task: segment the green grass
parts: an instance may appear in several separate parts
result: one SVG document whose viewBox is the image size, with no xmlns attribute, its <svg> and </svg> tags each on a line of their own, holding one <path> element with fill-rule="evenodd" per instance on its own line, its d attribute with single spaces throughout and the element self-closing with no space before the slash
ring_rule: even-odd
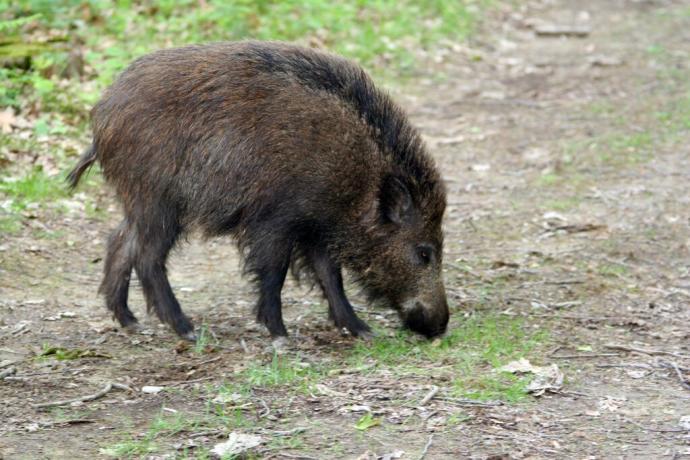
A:
<svg viewBox="0 0 690 460">
<path fill-rule="evenodd" d="M 11 214 L 6 214 L 2 211 L 0 211 L 0 234 L 10 235 L 14 235 L 20 233 L 22 229 L 21 218 L 17 215 L 13 213 Z"/>
<path fill-rule="evenodd" d="M 453 393 L 470 399 L 483 400 L 500 400 L 512 403 L 518 402 L 524 399 L 527 395 L 526 388 L 531 380 L 531 376 L 524 376 L 520 377 L 506 373 L 502 373 L 498 375 L 487 375 L 472 379 L 465 380 L 459 379 L 454 382 Z"/>
<path fill-rule="evenodd" d="M 542 187 L 547 187 L 559 184 L 563 181 L 563 176 L 553 173 L 547 173 L 545 174 L 541 174 L 536 180 L 536 185 Z"/>
<path fill-rule="evenodd" d="M 173 414 L 160 412 L 149 425 L 146 431 L 135 434 L 130 433 L 138 430 L 133 427 L 127 429 L 128 433 L 123 435 L 123 440 L 101 447 L 100 453 L 106 456 L 118 458 L 144 458 L 153 453 L 168 452 L 172 450 L 171 444 L 180 438 L 175 436 L 185 432 L 197 432 L 222 428 L 227 428 L 229 432 L 235 427 L 246 425 L 243 417 L 240 424 L 226 417 L 220 417 L 210 413 L 200 416 L 195 416 L 191 414 L 181 412 Z M 203 448 L 193 450 L 193 458 L 209 458 L 209 452 Z M 187 455 L 192 455 L 188 451 Z"/>
<path fill-rule="evenodd" d="M 105 89 L 121 71 L 137 57 L 158 49 L 212 41 L 254 39 L 291 41 L 327 49 L 358 61 L 378 78 L 392 84 L 411 75 L 424 66 L 423 51 L 432 52 L 447 44 L 465 39 L 472 32 L 479 14 L 492 0 L 432 0 L 421 2 L 410 0 L 233 0 L 134 2 L 130 0 L 0 0 L 0 112 L 9 107 L 26 126 L 0 138 L 0 198 L 12 199 L 10 216 L 0 215 L 0 231 L 13 235 L 21 230 L 21 213 L 32 203 L 42 204 L 67 194 L 60 178 L 49 177 L 39 170 L 32 170 L 28 160 L 7 166 L 3 152 L 8 151 L 19 157 L 31 158 L 38 153 L 52 158 L 60 169 L 70 169 L 76 161 L 76 149 L 87 142 L 89 111 Z M 102 220 L 103 214 L 95 206 L 87 205 L 86 216 Z M 88 187 L 98 175 L 96 171 L 86 182 Z"/>
<path fill-rule="evenodd" d="M 614 277 L 620 277 L 625 275 L 629 272 L 626 266 L 615 264 L 606 264 L 601 266 L 597 270 L 599 274 L 603 276 Z"/>
<path fill-rule="evenodd" d="M 12 203 L 10 207 L 14 212 L 26 210 L 31 203 L 38 204 L 68 195 L 61 177 L 57 176 L 52 177 L 47 175 L 39 168 L 34 168 L 27 174 L 18 178 L 12 177 L 4 177 L 0 178 L 0 195 L 10 199 Z"/>
<path fill-rule="evenodd" d="M 432 342 L 405 331 L 397 331 L 390 337 L 380 331 L 379 337 L 370 342 L 358 341 L 342 359 L 351 368 L 363 373 L 385 369 L 397 375 L 435 375 L 437 366 L 443 373 L 452 375 L 452 388 L 455 393 L 482 399 L 501 399 L 507 401 L 515 401 L 525 394 L 523 389 L 529 379 L 516 379 L 509 375 L 497 375 L 493 370 L 515 359 L 526 356 L 546 338 L 544 331 L 527 331 L 521 319 L 482 314 L 477 314 L 469 318 L 461 320 L 461 324 L 447 333 L 442 339 Z M 315 364 L 304 362 L 299 356 L 274 354 L 268 363 L 253 362 L 245 369 L 235 375 L 232 382 L 218 389 L 218 394 L 235 394 L 235 398 L 248 399 L 255 388 L 281 387 L 304 394 L 309 394 L 314 385 L 327 378 L 333 368 L 332 364 Z"/>
<path fill-rule="evenodd" d="M 384 370 L 399 376 L 420 375 L 430 379 L 441 373 L 452 378 L 445 385 L 453 396 L 485 400 L 519 401 L 525 397 L 529 377 L 520 377 L 496 372 L 497 368 L 515 359 L 527 356 L 543 343 L 546 337 L 543 331 L 528 330 L 521 319 L 478 313 L 463 320 L 440 340 L 428 341 L 412 334 L 400 331 L 389 337 L 381 335 L 370 343 L 359 341 L 348 351 L 343 352 L 338 362 L 364 373 Z M 305 363 L 298 355 L 284 355 L 274 354 L 268 362 L 253 361 L 245 369 L 235 373 L 231 380 L 220 386 L 210 386 L 201 394 L 194 396 L 206 400 L 202 414 L 169 414 L 161 412 L 143 433 L 131 426 L 126 430 L 122 440 L 101 448 L 101 454 L 119 458 L 140 458 L 169 451 L 171 443 L 180 439 L 179 433 L 210 430 L 254 430 L 261 426 L 261 420 L 251 415 L 256 409 L 256 403 L 246 407 L 247 402 L 256 402 L 255 389 L 295 392 L 309 395 L 316 383 L 327 378 L 334 365 Z M 301 449 L 304 445 L 300 433 L 272 440 L 266 445 L 270 450 Z M 380 418 L 365 415 L 348 428 L 364 431 L 380 423 Z M 201 449 L 181 454 L 203 459 L 209 452 Z M 468 417 L 460 413 L 451 422 L 456 425 L 464 422 Z"/>
<path fill-rule="evenodd" d="M 218 342 L 213 337 L 210 332 L 207 324 L 202 324 L 200 327 L 196 342 L 195 341 L 193 349 L 195 353 L 200 354 L 206 353 L 209 349 L 213 347 L 213 344 Z"/>
<path fill-rule="evenodd" d="M 233 1 L 209 0 L 203 8 L 197 0 L 163 1 L 142 4 L 128 0 L 60 0 L 51 2 L 39 0 L 0 0 L 0 33 L 5 39 L 0 46 L 0 56 L 27 53 L 26 46 L 31 45 L 32 65 L 29 71 L 3 69 L 0 77 L 9 82 L 0 92 L 0 106 L 11 105 L 20 108 L 22 98 L 40 101 L 52 111 L 85 115 L 86 108 L 95 102 L 101 90 L 134 58 L 156 49 L 193 43 L 242 39 L 283 40 L 321 46 L 354 59 L 378 73 L 396 76 L 411 72 L 418 66 L 417 49 L 434 50 L 442 40 L 463 40 L 473 31 L 478 12 L 491 0 L 431 0 L 424 2 L 409 0 L 285 0 Z M 62 87 L 58 77 L 68 70 L 69 54 L 75 42 L 84 42 L 84 63 L 90 85 L 74 84 Z M 49 43 L 40 37 L 49 32 L 52 38 Z M 34 34 L 25 34 L 26 29 L 33 30 Z"/>
<path fill-rule="evenodd" d="M 257 388 L 267 389 L 274 387 L 282 387 L 305 394 L 309 394 L 315 384 L 328 376 L 332 366 L 320 363 L 314 364 L 303 361 L 299 356 L 289 354 L 285 355 L 274 353 L 267 362 L 263 362 L 258 358 L 250 362 L 248 366 L 234 375 L 232 380 L 219 387 L 212 390 L 221 400 L 233 401 L 234 400 L 246 402 L 251 396 L 252 391 Z"/>
<path fill-rule="evenodd" d="M 541 207 L 548 210 L 559 211 L 567 211 L 577 207 L 581 203 L 582 199 L 576 196 L 569 196 L 547 201 Z"/>
<path fill-rule="evenodd" d="M 526 331 L 523 320 L 491 315 L 477 314 L 461 321 L 460 325 L 450 331 L 439 341 L 430 342 L 404 332 L 398 332 L 395 336 L 378 338 L 371 344 L 359 343 L 355 346 L 351 360 L 354 364 L 372 362 L 397 374 L 435 375 L 436 369 L 452 377 L 452 391 L 459 396 L 481 399 L 497 399 L 514 402 L 525 396 L 524 388 L 529 381 L 528 377 L 519 379 L 507 374 L 496 374 L 493 370 L 515 359 L 529 355 L 547 336 L 541 331 Z"/>
<path fill-rule="evenodd" d="M 653 139 L 650 133 L 645 132 L 639 133 L 627 133 L 614 135 L 605 140 L 604 144 L 600 149 L 600 158 L 602 163 L 614 165 L 629 164 L 637 164 L 649 160 L 653 155 L 651 149 L 653 145 Z"/>
<path fill-rule="evenodd" d="M 266 387 L 290 385 L 306 394 L 312 385 L 327 375 L 327 367 L 325 366 L 312 364 L 301 361 L 298 357 L 292 357 L 276 354 L 274 354 L 270 362 L 265 364 L 259 363 L 252 363 L 247 369 L 243 371 L 240 377 L 245 383 L 251 387 Z"/>
<path fill-rule="evenodd" d="M 183 431 L 197 429 L 201 429 L 198 421 L 189 418 L 187 414 L 171 414 L 165 415 L 161 412 L 152 422 L 146 432 L 139 436 L 130 436 L 125 440 L 100 449 L 100 452 L 104 455 L 119 458 L 124 458 L 141 457 L 147 454 L 155 452 L 160 449 L 159 443 L 162 439 L 171 437 Z"/>
</svg>

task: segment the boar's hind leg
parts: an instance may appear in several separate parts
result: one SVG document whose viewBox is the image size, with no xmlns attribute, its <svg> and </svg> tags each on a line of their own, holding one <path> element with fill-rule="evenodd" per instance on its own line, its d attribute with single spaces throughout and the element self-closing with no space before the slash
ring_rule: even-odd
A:
<svg viewBox="0 0 690 460">
<path fill-rule="evenodd" d="M 365 322 L 358 318 L 352 306 L 345 295 L 340 267 L 330 258 L 324 248 L 310 250 L 310 261 L 317 279 L 329 303 L 329 316 L 338 328 L 346 328 L 353 336 L 369 336 L 370 329 Z"/>
<path fill-rule="evenodd" d="M 154 310 L 161 321 L 169 325 L 182 338 L 194 341 L 195 337 L 192 323 L 183 313 L 179 304 L 173 293 L 166 274 L 166 262 L 169 251 L 174 245 L 180 233 L 181 229 L 175 215 L 167 214 L 160 205 L 161 212 L 147 210 L 143 217 L 138 223 L 138 248 L 135 266 L 146 300 L 148 311 Z"/>
<path fill-rule="evenodd" d="M 292 244 L 270 237 L 253 246 L 248 256 L 247 262 L 250 269 L 256 276 L 259 288 L 259 298 L 256 309 L 257 321 L 265 326 L 273 338 L 287 336 L 287 331 L 283 322 L 282 313 L 281 292 L 289 266 L 292 249 Z"/>
<path fill-rule="evenodd" d="M 123 327 L 133 326 L 137 320 L 127 305 L 128 291 L 136 244 L 134 231 L 130 222 L 125 218 L 118 227 L 114 230 L 109 239 L 104 271 L 104 277 L 98 291 L 105 296 L 106 305 L 113 315 Z"/>
</svg>

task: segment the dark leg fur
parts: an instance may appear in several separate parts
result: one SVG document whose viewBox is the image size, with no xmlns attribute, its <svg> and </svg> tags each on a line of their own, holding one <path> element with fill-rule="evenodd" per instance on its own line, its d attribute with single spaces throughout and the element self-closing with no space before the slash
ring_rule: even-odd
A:
<svg viewBox="0 0 690 460">
<path fill-rule="evenodd" d="M 370 329 L 365 322 L 358 318 L 344 291 L 341 272 L 341 268 L 333 262 L 324 248 L 313 248 L 309 253 L 310 262 L 315 275 L 329 303 L 329 315 L 331 319 L 338 328 L 346 328 L 353 336 L 364 336 L 370 334 Z"/>
<path fill-rule="evenodd" d="M 193 326 L 189 319 L 184 315 L 178 302 L 174 295 L 168 280 L 166 270 L 166 262 L 168 254 L 174 245 L 181 231 L 174 215 L 166 215 L 162 213 L 151 212 L 146 214 L 146 218 L 138 222 L 138 250 L 135 264 L 135 268 L 143 289 L 149 311 L 154 310 L 161 321 L 169 325 L 180 337 L 191 340 L 195 340 Z"/>
<path fill-rule="evenodd" d="M 264 241 L 251 248 L 248 258 L 248 262 L 257 279 L 259 287 L 259 298 L 256 309 L 257 321 L 266 326 L 273 338 L 287 336 L 287 331 L 283 322 L 282 313 L 281 292 L 289 266 L 293 244 L 282 241 Z"/>
<path fill-rule="evenodd" d="M 104 271 L 104 277 L 98 291 L 105 296 L 107 307 L 122 326 L 127 327 L 136 324 L 137 320 L 127 305 L 128 291 L 131 273 L 136 250 L 136 244 L 135 233 L 129 221 L 125 218 L 112 234 L 109 239 Z"/>
</svg>

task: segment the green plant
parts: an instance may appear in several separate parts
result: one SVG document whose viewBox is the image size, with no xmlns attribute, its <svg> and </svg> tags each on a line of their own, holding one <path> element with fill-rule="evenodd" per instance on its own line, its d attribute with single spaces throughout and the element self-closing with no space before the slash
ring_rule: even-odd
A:
<svg viewBox="0 0 690 460">
<path fill-rule="evenodd" d="M 66 196 L 66 191 L 60 178 L 46 175 L 41 168 L 34 168 L 27 174 L 19 178 L 9 177 L 0 178 L 0 193 L 12 199 L 11 209 L 15 211 L 21 211 L 27 208 L 30 203 L 41 203 L 61 197 Z"/>
<path fill-rule="evenodd" d="M 318 368 L 312 364 L 278 354 L 274 354 L 270 362 L 266 364 L 253 364 L 243 372 L 243 377 L 246 383 L 253 387 L 266 387 L 293 384 L 297 384 L 306 392 L 310 385 L 325 375 L 325 369 Z"/>
<path fill-rule="evenodd" d="M 442 339 L 431 342 L 419 338 L 407 332 L 401 331 L 390 337 L 379 337 L 370 344 L 356 344 L 349 361 L 354 365 L 360 365 L 365 361 L 374 362 L 378 366 L 399 374 L 435 375 L 436 363 L 443 363 L 443 368 L 447 369 L 446 374 L 452 376 L 453 392 L 480 399 L 502 399 L 508 401 L 517 401 L 525 394 L 524 388 L 529 378 L 516 379 L 509 375 L 493 376 L 493 370 L 514 359 L 526 356 L 547 338 L 543 331 L 528 332 L 520 319 L 481 314 L 477 314 L 462 320 L 459 325 L 453 326 Z"/>
</svg>

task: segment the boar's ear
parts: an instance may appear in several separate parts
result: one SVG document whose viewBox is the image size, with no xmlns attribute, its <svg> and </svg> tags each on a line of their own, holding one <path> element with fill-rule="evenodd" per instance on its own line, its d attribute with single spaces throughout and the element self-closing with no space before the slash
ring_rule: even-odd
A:
<svg viewBox="0 0 690 460">
<path fill-rule="evenodd" d="M 400 225 L 409 221 L 412 216 L 414 211 L 412 198 L 407 186 L 397 177 L 390 175 L 383 180 L 381 188 L 379 201 L 382 215 L 386 220 L 394 223 Z"/>
</svg>

